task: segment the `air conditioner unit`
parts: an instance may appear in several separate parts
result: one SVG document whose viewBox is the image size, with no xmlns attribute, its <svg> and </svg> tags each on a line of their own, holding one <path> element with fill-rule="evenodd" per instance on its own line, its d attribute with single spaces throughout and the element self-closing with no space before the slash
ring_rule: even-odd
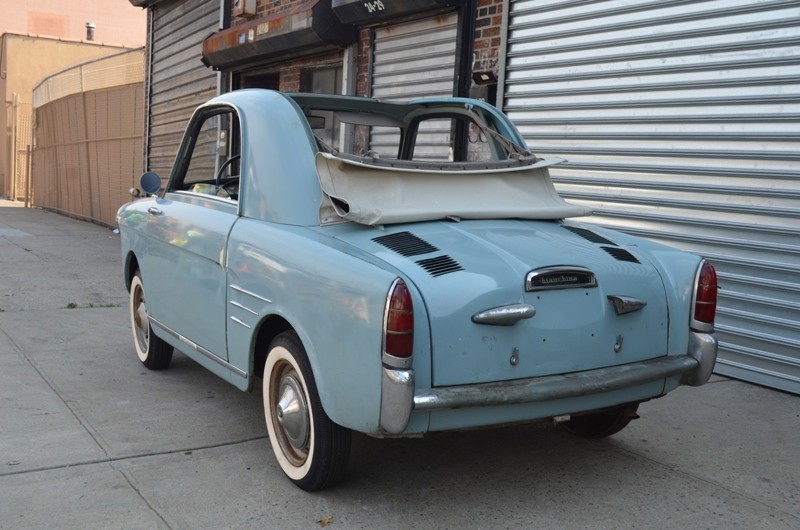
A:
<svg viewBox="0 0 800 530">
<path fill-rule="evenodd" d="M 232 12 L 233 16 L 240 17 L 252 17 L 256 15 L 256 0 L 233 0 L 233 5 Z"/>
</svg>

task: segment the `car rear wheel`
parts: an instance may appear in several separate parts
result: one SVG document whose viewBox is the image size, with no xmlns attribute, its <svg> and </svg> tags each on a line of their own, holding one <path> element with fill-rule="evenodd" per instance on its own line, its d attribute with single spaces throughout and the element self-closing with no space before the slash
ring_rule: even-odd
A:
<svg viewBox="0 0 800 530">
<path fill-rule="evenodd" d="M 604 411 L 577 416 L 566 422 L 559 423 L 560 426 L 570 433 L 584 437 L 591 438 L 602 438 L 610 436 L 620 431 L 628 425 L 630 421 L 639 417 L 636 413 L 638 407 L 638 403 Z"/>
<path fill-rule="evenodd" d="M 148 316 L 143 284 L 140 272 L 137 270 L 131 282 L 130 293 L 130 307 L 131 325 L 133 332 L 134 342 L 139 359 L 148 369 L 157 370 L 167 368 L 172 360 L 173 348 L 153 333 Z"/>
<path fill-rule="evenodd" d="M 305 351 L 296 334 L 290 331 L 278 335 L 271 344 L 265 364 L 263 386 L 263 396 L 266 422 L 273 451 L 279 464 L 286 475 L 300 488 L 307 491 L 323 489 L 334 485 L 343 479 L 349 459 L 351 432 L 331 421 L 322 407 L 313 376 Z"/>
</svg>

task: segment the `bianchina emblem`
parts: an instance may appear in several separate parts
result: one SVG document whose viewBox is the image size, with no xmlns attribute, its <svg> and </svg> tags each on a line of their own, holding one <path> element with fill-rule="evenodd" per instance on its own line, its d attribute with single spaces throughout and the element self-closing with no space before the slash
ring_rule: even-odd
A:
<svg viewBox="0 0 800 530">
<path fill-rule="evenodd" d="M 123 279 L 130 295 L 131 348 L 149 370 L 167 370 L 176 350 L 245 392 L 260 389 L 270 450 L 289 481 L 308 492 L 333 486 L 347 477 L 353 430 L 377 437 L 404 437 L 525 422 L 551 422 L 581 437 L 613 436 L 633 419 L 639 403 L 663 396 L 681 385 L 702 386 L 711 375 L 718 350 L 714 332 L 717 284 L 714 268 L 701 257 L 578 220 L 592 215 L 590 209 L 563 200 L 551 181 L 548 168 L 562 160 L 537 158 L 509 118 L 487 102 L 463 98 L 424 98 L 403 103 L 325 94 L 292 94 L 250 88 L 223 94 L 195 109 L 167 180 L 149 172 L 142 178 L 142 197 L 118 209 Z"/>
<path fill-rule="evenodd" d="M 526 278 L 526 292 L 554 289 L 585 288 L 592 288 L 597 287 L 597 281 L 593 272 L 588 269 L 582 267 L 568 266 L 550 266 L 530 271 Z"/>
</svg>

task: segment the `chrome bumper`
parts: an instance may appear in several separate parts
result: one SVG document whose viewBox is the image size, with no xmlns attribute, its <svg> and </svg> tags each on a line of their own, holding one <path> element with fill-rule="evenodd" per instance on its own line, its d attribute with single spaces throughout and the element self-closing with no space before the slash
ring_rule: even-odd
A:
<svg viewBox="0 0 800 530">
<path fill-rule="evenodd" d="M 560 375 L 469 385 L 433 388 L 414 392 L 414 370 L 383 367 L 383 373 L 380 426 L 388 434 L 400 434 L 407 426 L 412 410 L 430 410 L 496 406 L 541 402 L 607 392 L 636 386 L 678 375 L 682 376 L 680 383 L 698 387 L 709 380 L 717 355 L 717 341 L 712 334 L 690 332 L 689 350 L 686 355 L 669 356 L 623 365 Z"/>
</svg>

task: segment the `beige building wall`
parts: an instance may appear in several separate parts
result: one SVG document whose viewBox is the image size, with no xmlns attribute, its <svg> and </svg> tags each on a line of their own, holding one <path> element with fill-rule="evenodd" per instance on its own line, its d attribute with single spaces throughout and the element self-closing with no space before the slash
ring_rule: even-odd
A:
<svg viewBox="0 0 800 530">
<path fill-rule="evenodd" d="M 31 122 L 32 106 L 32 90 L 34 85 L 45 77 L 71 65 L 95 58 L 118 53 L 122 50 L 119 46 L 110 46 L 85 42 L 33 37 L 6 33 L 0 36 L 0 94 L 4 102 L 3 109 L 0 113 L 0 195 L 13 199 L 19 197 L 22 192 L 12 179 L 12 172 L 15 165 L 15 160 L 25 145 L 17 145 L 15 150 L 15 137 L 20 138 L 19 131 L 14 131 L 21 126 L 29 126 Z M 15 104 L 14 94 L 18 95 Z"/>
<path fill-rule="evenodd" d="M 129 47 L 145 46 L 147 10 L 135 7 L 127 0 L 0 0 L 0 33 L 7 32 L 55 37 L 73 40 L 86 40 L 86 22 L 95 23 L 94 42 Z"/>
<path fill-rule="evenodd" d="M 127 0 L 0 0 L 0 98 L 4 102 L 0 112 L 0 196 L 10 196 L 15 187 L 11 179 L 11 171 L 20 152 L 15 148 L 12 136 L 16 122 L 28 128 L 32 120 L 31 109 L 32 87 L 43 78 L 76 63 L 119 52 L 121 48 L 137 48 L 145 45 L 147 30 L 147 11 L 134 6 Z M 94 24 L 92 43 L 87 41 L 87 22 Z M 29 141 L 29 132 L 17 140 Z M 15 105 L 15 92 L 18 96 Z"/>
</svg>

